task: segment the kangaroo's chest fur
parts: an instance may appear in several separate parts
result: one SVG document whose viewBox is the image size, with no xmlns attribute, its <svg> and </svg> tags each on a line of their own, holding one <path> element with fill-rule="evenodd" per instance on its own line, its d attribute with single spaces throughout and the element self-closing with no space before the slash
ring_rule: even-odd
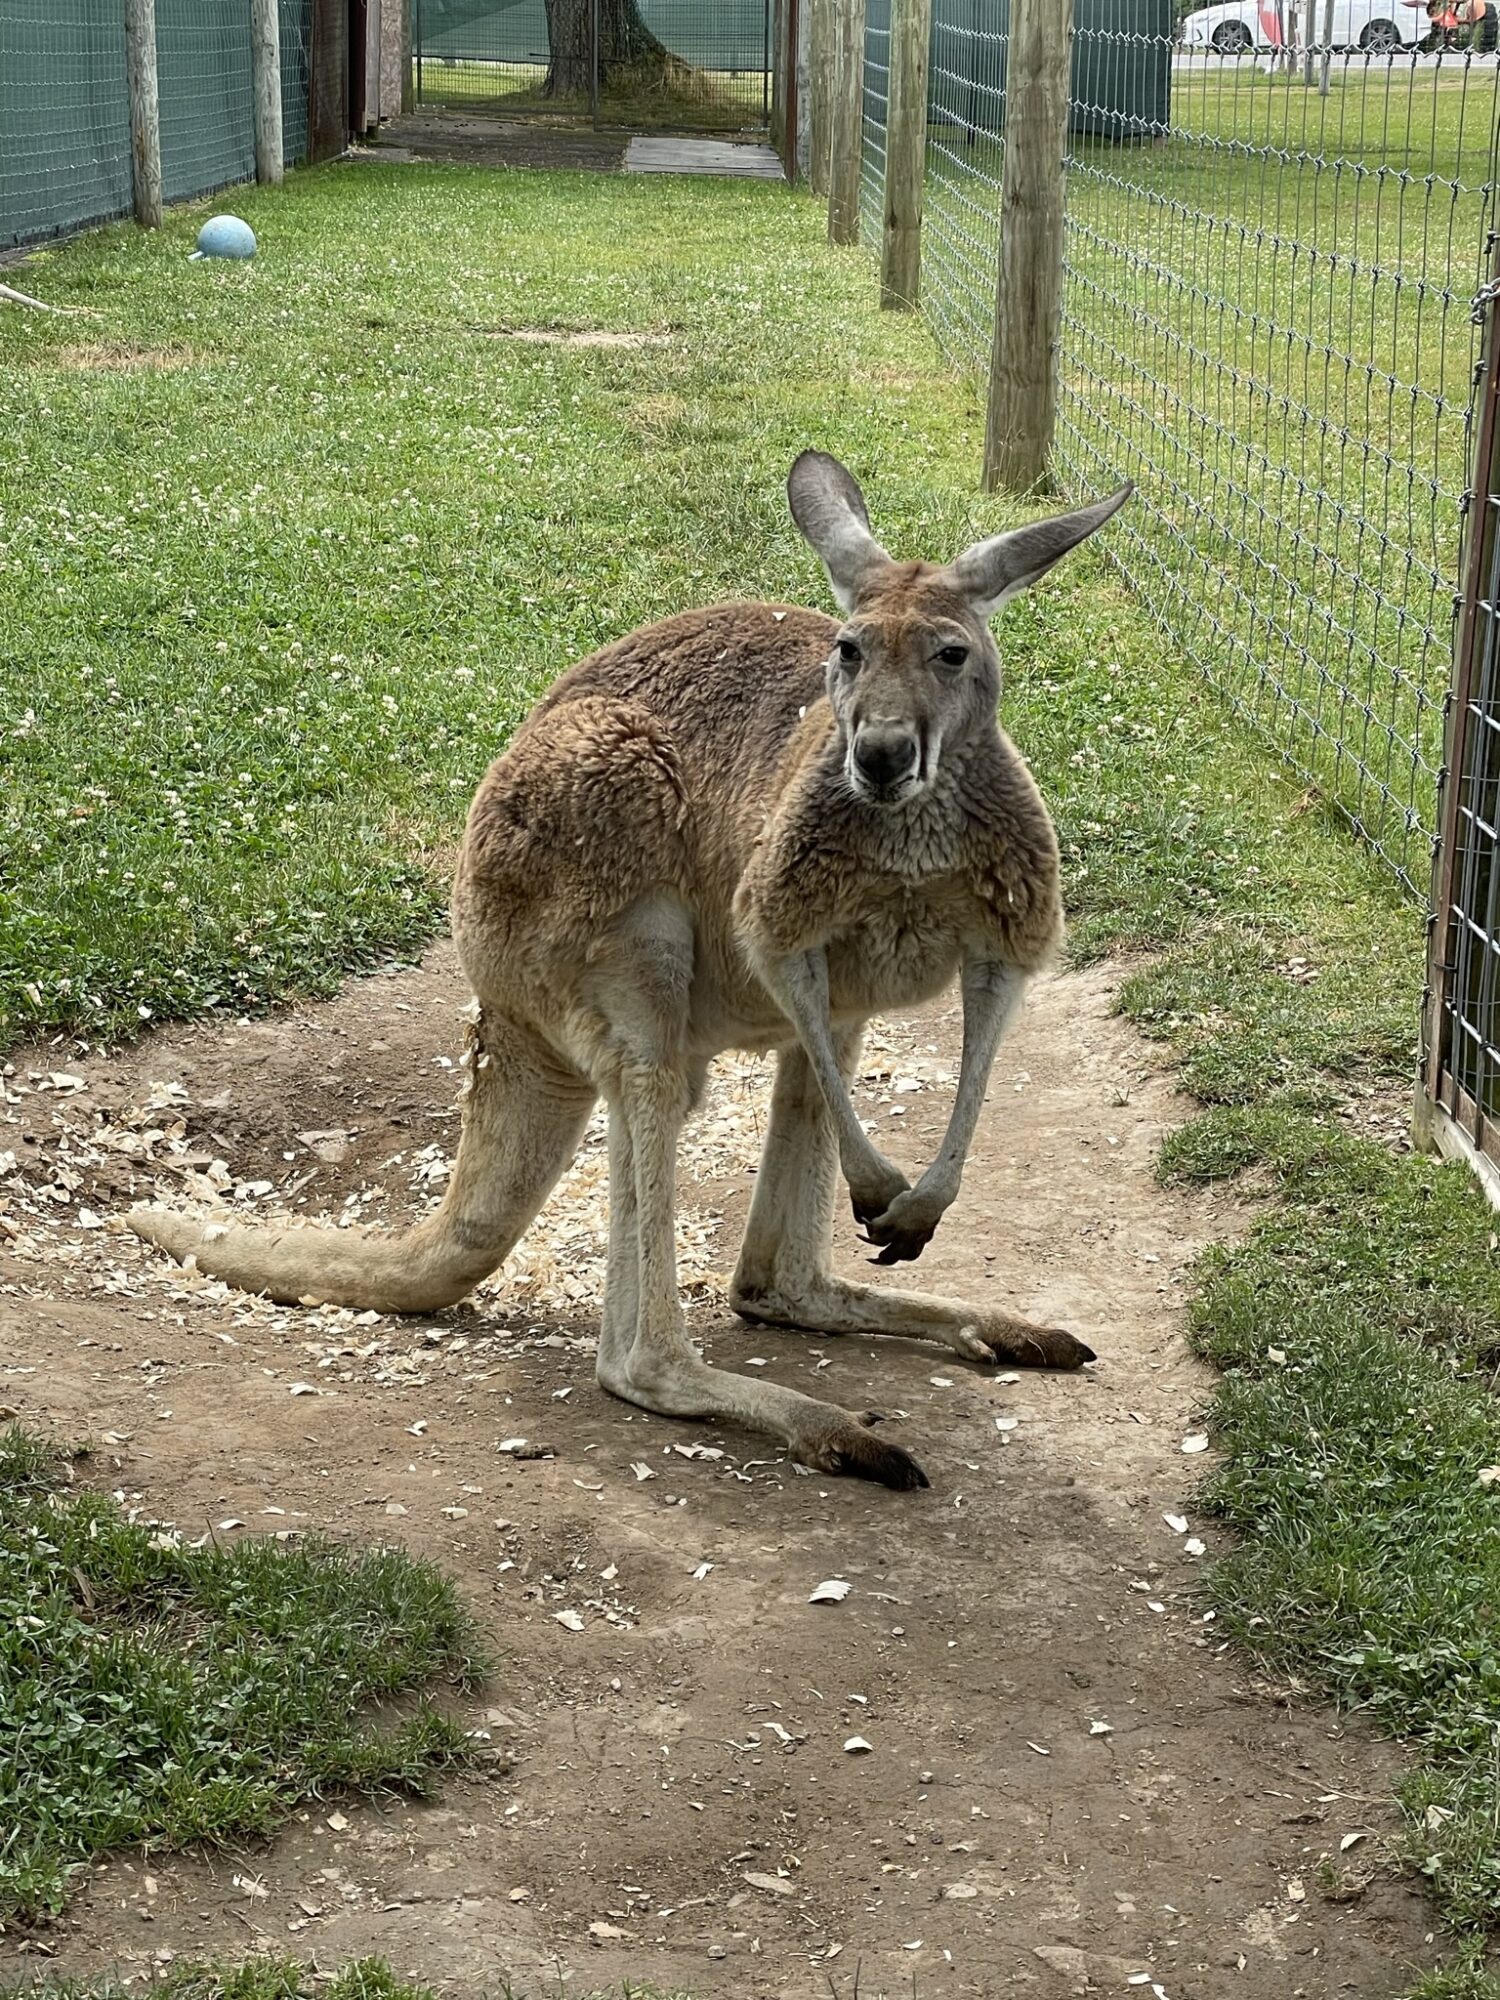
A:
<svg viewBox="0 0 1500 2000">
<path fill-rule="evenodd" d="M 823 686 L 825 662 L 840 627 L 831 618 L 802 610 L 738 603 L 682 616 L 632 634 L 566 673 L 487 775 L 472 812 L 454 902 L 460 944 L 481 925 L 516 979 L 530 961 L 538 976 L 586 947 L 596 958 L 609 937 L 652 899 L 671 898 L 693 929 L 693 1038 L 704 1047 L 777 1039 L 784 1025 L 755 970 L 767 955 L 813 949 L 826 953 L 833 1013 L 850 1019 L 922 1001 L 947 987 L 970 947 L 1027 967 L 1041 961 L 1058 934 L 1056 846 L 1049 819 L 1023 762 L 997 729 L 954 755 L 929 794 L 894 812 L 863 803 L 850 791 Z"/>
<path fill-rule="evenodd" d="M 825 944 L 833 1014 L 862 1017 L 876 1010 L 909 1006 L 930 998 L 949 984 L 958 969 L 966 934 L 974 930 L 969 897 L 962 881 L 939 881 L 921 885 L 877 884 L 856 900 L 853 908 L 833 923 Z"/>
</svg>

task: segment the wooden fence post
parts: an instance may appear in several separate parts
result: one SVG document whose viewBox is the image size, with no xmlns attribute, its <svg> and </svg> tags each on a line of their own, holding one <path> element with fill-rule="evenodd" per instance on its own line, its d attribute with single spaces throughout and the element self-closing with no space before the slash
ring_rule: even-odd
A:
<svg viewBox="0 0 1500 2000">
<path fill-rule="evenodd" d="M 403 114 L 410 113 L 415 107 L 413 15 L 414 0 L 399 0 L 401 11 L 400 45 L 401 79 L 399 107 Z"/>
<path fill-rule="evenodd" d="M 133 207 L 136 220 L 144 227 L 159 227 L 162 220 L 162 191 L 155 21 L 155 0 L 125 0 L 127 79 L 132 148 Z"/>
<path fill-rule="evenodd" d="M 252 83 L 255 163 L 256 181 L 263 185 L 279 185 L 283 181 L 284 167 L 279 0 L 251 0 Z"/>
<path fill-rule="evenodd" d="M 914 308 L 920 293 L 922 207 L 925 181 L 929 59 L 933 0 L 892 0 L 880 300 L 882 308 Z"/>
<path fill-rule="evenodd" d="M 1035 487 L 1044 475 L 1055 429 L 1065 214 L 1065 159 L 1068 133 L 1069 69 L 1073 0 L 1013 0 L 1005 96 L 1005 131 L 996 317 L 989 386 L 983 475 L 986 491 L 1002 487 L 1021 493 Z"/>
<path fill-rule="evenodd" d="M 833 30 L 835 0 L 808 0 L 809 166 L 808 178 L 811 191 L 818 198 L 826 198 L 829 192 L 834 84 L 836 57 Z"/>
<path fill-rule="evenodd" d="M 865 0 L 836 0 L 836 64 L 831 125 L 828 234 L 831 243 L 841 245 L 858 243 L 860 232 L 860 186 L 863 145 L 863 96 L 866 8 Z"/>
<path fill-rule="evenodd" d="M 1330 78 L 1335 20 L 1335 0 L 1325 0 L 1321 61 L 1319 77 L 1319 94 L 1326 98 L 1330 93 Z"/>
</svg>

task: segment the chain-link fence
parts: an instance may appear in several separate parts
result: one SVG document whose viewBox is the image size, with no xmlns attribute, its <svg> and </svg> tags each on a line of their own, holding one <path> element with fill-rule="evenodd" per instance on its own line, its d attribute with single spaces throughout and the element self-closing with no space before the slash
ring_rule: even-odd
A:
<svg viewBox="0 0 1500 2000">
<path fill-rule="evenodd" d="M 124 8 L 119 0 L 0 0 L 0 251 L 130 213 L 132 202 L 131 139 L 126 85 Z M 249 0 L 157 0 L 156 27 L 163 191 L 169 200 L 199 195 L 254 175 Z M 308 142 L 308 60 L 312 0 L 280 0 L 284 154 L 288 165 L 306 157 Z"/>
<path fill-rule="evenodd" d="M 1444 698 L 1449 676 L 1475 352 L 1471 304 L 1487 268 L 1494 205 L 1497 92 L 1495 5 L 1469 0 L 1433 10 L 1401 0 L 1236 0 L 1187 12 L 1173 0 L 1074 0 L 1057 471 L 1069 491 L 1101 490 L 1134 476 L 1142 496 L 1109 539 L 1119 562 L 1175 641 L 1300 772 L 1344 813 L 1413 893 L 1427 893 Z M 922 302 L 946 347 L 967 366 L 987 358 L 993 327 L 1011 0 L 933 0 Z M 866 102 L 866 213 L 878 221 L 886 79 L 872 59 Z"/>
</svg>

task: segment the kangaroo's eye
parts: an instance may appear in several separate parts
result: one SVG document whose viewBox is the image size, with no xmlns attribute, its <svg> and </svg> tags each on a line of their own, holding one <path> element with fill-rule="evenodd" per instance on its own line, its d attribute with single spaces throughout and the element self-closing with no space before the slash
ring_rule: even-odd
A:
<svg viewBox="0 0 1500 2000">
<path fill-rule="evenodd" d="M 969 649 L 962 645 L 949 645 L 940 649 L 937 655 L 938 660 L 947 667 L 961 667 L 969 657 Z"/>
<path fill-rule="evenodd" d="M 855 666 L 860 663 L 862 656 L 858 646 L 852 639 L 842 638 L 837 643 L 837 654 L 841 663 L 847 666 Z"/>
</svg>

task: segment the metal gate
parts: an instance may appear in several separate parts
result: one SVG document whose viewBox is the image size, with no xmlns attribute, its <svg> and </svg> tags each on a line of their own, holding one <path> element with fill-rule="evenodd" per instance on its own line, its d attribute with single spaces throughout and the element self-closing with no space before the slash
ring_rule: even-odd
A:
<svg viewBox="0 0 1500 2000">
<path fill-rule="evenodd" d="M 1500 261 L 1497 255 L 1494 278 L 1476 300 L 1475 316 L 1485 327 L 1452 688 L 1448 708 L 1430 936 L 1423 1081 L 1418 1105 L 1417 1136 L 1473 1164 L 1494 1199 L 1500 1199 Z"/>
<path fill-rule="evenodd" d="M 764 133 L 771 120 L 772 0 L 413 0 L 414 89 L 417 104 L 512 117 L 539 115 L 589 121 L 598 129 Z"/>
</svg>

